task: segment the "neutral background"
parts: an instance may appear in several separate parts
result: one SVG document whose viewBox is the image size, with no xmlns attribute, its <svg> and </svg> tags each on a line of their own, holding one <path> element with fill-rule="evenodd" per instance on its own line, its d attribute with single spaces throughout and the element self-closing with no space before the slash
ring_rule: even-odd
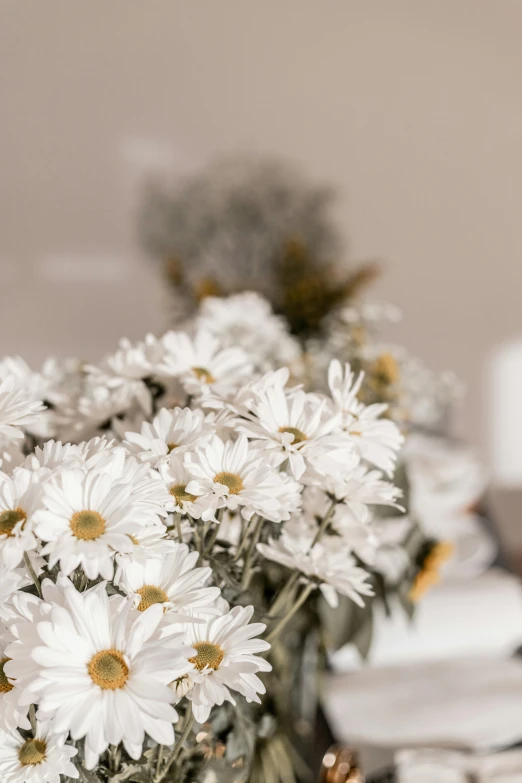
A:
<svg viewBox="0 0 522 783">
<path fill-rule="evenodd" d="M 0 352 L 21 353 L 34 363 L 50 352 L 94 357 L 112 348 L 121 333 L 135 338 L 163 328 L 167 315 L 156 268 L 136 252 L 132 215 L 139 177 L 150 168 L 184 170 L 223 152 L 267 152 L 292 157 L 316 177 L 338 186 L 341 196 L 338 209 L 353 260 L 376 256 L 386 259 L 386 273 L 373 293 L 401 305 L 405 319 L 392 334 L 437 369 L 454 368 L 468 385 L 470 393 L 458 419 L 461 432 L 490 455 L 486 369 L 492 351 L 521 335 L 522 237 L 522 2 L 516 0 L 266 0 L 263 4 L 248 0 L 149 0 L 45 0 L 0 0 L 1 173 L 0 250 Z"/>
</svg>

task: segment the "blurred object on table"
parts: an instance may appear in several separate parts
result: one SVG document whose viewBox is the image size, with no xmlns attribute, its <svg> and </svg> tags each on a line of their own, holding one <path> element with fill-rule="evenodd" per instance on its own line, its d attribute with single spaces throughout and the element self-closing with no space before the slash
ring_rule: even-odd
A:
<svg viewBox="0 0 522 783">
<path fill-rule="evenodd" d="M 344 675 L 333 675 L 326 681 L 324 707 L 334 733 L 340 741 L 399 749 L 414 746 L 449 747 L 488 752 L 511 746 L 522 739 L 522 662 L 516 659 L 507 660 L 484 658 L 465 658 L 444 662 L 408 665 L 366 670 Z"/>
<path fill-rule="evenodd" d="M 464 656 L 486 656 L 501 657 L 513 654 L 522 643 L 522 589 L 518 578 L 499 569 L 492 569 L 477 578 L 452 582 L 444 582 L 432 589 L 416 607 L 414 619 L 410 621 L 403 613 L 392 611 L 392 617 L 387 617 L 384 608 L 375 605 L 374 617 L 373 644 L 366 664 L 374 667 L 443 660 Z M 352 645 L 347 645 L 331 655 L 332 666 L 338 671 L 350 671 L 361 666 L 360 656 Z"/>
<path fill-rule="evenodd" d="M 357 756 L 354 750 L 346 746 L 333 745 L 327 752 L 323 758 L 320 776 L 320 783 L 364 783 L 365 779 L 359 767 Z"/>
<path fill-rule="evenodd" d="M 469 783 L 469 778 L 467 773 L 465 756 L 459 752 L 436 749 L 415 749 L 399 751 L 396 755 L 396 775 L 397 783 Z"/>
</svg>

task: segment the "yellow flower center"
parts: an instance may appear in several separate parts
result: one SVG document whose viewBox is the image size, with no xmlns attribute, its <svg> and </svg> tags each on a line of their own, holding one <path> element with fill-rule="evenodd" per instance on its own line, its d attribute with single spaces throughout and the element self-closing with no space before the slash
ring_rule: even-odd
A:
<svg viewBox="0 0 522 783">
<path fill-rule="evenodd" d="M 397 383 L 399 376 L 399 368 L 395 357 L 387 352 L 382 354 L 375 360 L 373 369 L 378 383 L 387 384 L 392 384 Z"/>
<path fill-rule="evenodd" d="M 207 667 L 217 670 L 224 657 L 224 653 L 220 646 L 216 644 L 208 642 L 197 642 L 192 645 L 198 653 L 194 657 L 190 658 L 190 662 L 194 664 L 199 672 Z"/>
<path fill-rule="evenodd" d="M 104 690 L 116 690 L 122 688 L 125 684 L 129 675 L 129 669 L 121 652 L 115 649 L 101 650 L 93 656 L 89 662 L 87 668 L 92 681 Z"/>
<path fill-rule="evenodd" d="M 95 540 L 101 536 L 105 532 L 106 526 L 106 522 L 99 512 L 90 510 L 82 510 L 74 513 L 70 520 L 70 528 L 73 534 L 77 539 L 86 541 Z"/>
<path fill-rule="evenodd" d="M 25 741 L 18 749 L 18 755 L 21 766 L 39 765 L 45 758 L 47 747 L 46 742 L 41 739 L 32 738 Z"/>
<path fill-rule="evenodd" d="M 436 542 L 426 557 L 419 571 L 416 575 L 412 586 L 409 592 L 409 597 L 412 602 L 418 602 L 429 589 L 440 582 L 440 569 L 444 562 L 451 557 L 454 551 L 454 546 L 451 542 L 445 541 Z"/>
<path fill-rule="evenodd" d="M 202 367 L 193 367 L 192 372 L 196 375 L 197 379 L 205 383 L 210 384 L 215 382 L 215 379 L 211 373 L 206 369 Z"/>
<path fill-rule="evenodd" d="M 153 585 L 145 585 L 136 591 L 141 597 L 140 603 L 137 607 L 139 611 L 144 611 L 154 604 L 163 603 L 167 602 L 169 599 L 166 593 L 160 588 Z"/>
<path fill-rule="evenodd" d="M 132 543 L 136 546 L 139 545 L 139 542 L 137 538 L 132 534 L 127 534 Z"/>
<path fill-rule="evenodd" d="M 290 443 L 295 444 L 300 443 L 307 440 L 307 435 L 298 428 L 290 427 L 281 427 L 278 432 L 284 433 L 288 433 L 292 435 L 293 439 Z"/>
<path fill-rule="evenodd" d="M 230 494 L 238 494 L 243 490 L 244 486 L 241 478 L 239 475 L 227 472 L 220 472 L 214 476 L 214 482 L 227 486 Z"/>
<path fill-rule="evenodd" d="M 194 502 L 198 497 L 186 492 L 186 485 L 180 484 L 175 484 L 177 485 L 172 485 L 169 489 L 170 494 L 176 499 L 177 503 L 188 502 Z"/>
<path fill-rule="evenodd" d="M 0 693 L 8 693 L 13 689 L 13 685 L 9 681 L 4 671 L 4 667 L 6 662 L 8 662 L 10 659 L 6 657 L 0 660 Z"/>
<path fill-rule="evenodd" d="M 3 511 L 0 515 L 0 535 L 6 535 L 11 538 L 13 534 L 12 532 L 16 525 L 21 521 L 25 522 L 27 518 L 25 511 L 19 507 L 15 509 Z"/>
</svg>

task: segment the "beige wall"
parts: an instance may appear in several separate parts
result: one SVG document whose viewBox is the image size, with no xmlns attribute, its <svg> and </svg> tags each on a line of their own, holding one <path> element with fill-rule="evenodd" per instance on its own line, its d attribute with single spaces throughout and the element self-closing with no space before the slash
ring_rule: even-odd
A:
<svg viewBox="0 0 522 783">
<path fill-rule="evenodd" d="M 406 316 L 395 335 L 436 368 L 456 368 L 471 388 L 460 422 L 463 432 L 477 443 L 483 440 L 483 367 L 485 356 L 500 342 L 521 333 L 522 247 L 522 3 L 518 0 L 153 0 L 0 0 L 1 177 L 0 250 L 0 352 L 21 352 L 35 360 L 51 351 L 96 356 L 122 332 L 137 338 L 147 327 L 159 331 L 164 321 L 160 286 L 134 250 L 130 214 L 137 175 L 146 162 L 189 166 L 222 151 L 264 151 L 293 156 L 317 176 L 336 183 L 342 192 L 339 215 L 350 238 L 353 258 L 379 256 L 387 259 L 387 272 L 375 294 L 400 304 Z"/>
</svg>

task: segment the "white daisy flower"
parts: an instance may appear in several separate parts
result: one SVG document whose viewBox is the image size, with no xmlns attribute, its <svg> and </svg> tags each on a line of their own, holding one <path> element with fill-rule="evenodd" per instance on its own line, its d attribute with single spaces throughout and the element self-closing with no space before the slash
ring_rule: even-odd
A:
<svg viewBox="0 0 522 783">
<path fill-rule="evenodd" d="M 366 582 L 370 575 L 357 565 L 347 549 L 343 549 L 340 545 L 341 541 L 335 537 L 327 537 L 312 546 L 313 539 L 303 535 L 291 536 L 285 530 L 277 540 L 269 539 L 267 544 L 257 544 L 258 551 L 266 558 L 294 570 L 300 571 L 311 582 L 318 586 L 330 606 L 336 607 L 338 603 L 337 593 L 343 594 L 360 606 L 365 606 L 361 596 L 370 596 L 374 594 L 372 586 Z"/>
<path fill-rule="evenodd" d="M 351 439 L 340 431 L 340 415 L 328 415 L 327 407 L 328 401 L 299 390 L 295 392 L 286 390 L 279 385 L 273 385 L 258 395 L 256 400 L 251 404 L 251 421 L 238 424 L 238 429 L 253 439 L 262 439 L 267 448 L 278 449 L 281 462 L 288 458 L 290 469 L 296 479 L 300 480 L 308 466 L 320 474 L 337 473 L 343 469 L 347 462 L 353 462 L 354 447 Z"/>
<path fill-rule="evenodd" d="M 236 703 L 231 691 L 237 691 L 249 702 L 261 703 L 258 694 L 265 693 L 265 687 L 257 675 L 258 671 L 266 672 L 271 670 L 271 665 L 265 660 L 255 654 L 270 649 L 270 644 L 263 640 L 254 638 L 264 631 L 266 627 L 263 623 L 250 623 L 254 610 L 253 606 L 243 607 L 237 606 L 218 617 L 211 617 L 204 623 L 190 624 L 186 626 L 186 640 L 197 652 L 191 659 L 195 669 L 190 673 L 193 686 L 187 696 L 192 701 L 195 718 L 200 723 L 204 723 L 208 718 L 211 708 L 215 705 L 221 705 L 225 701 Z"/>
<path fill-rule="evenodd" d="M 159 468 L 159 472 L 168 488 L 170 499 L 166 506 L 168 512 L 187 514 L 194 519 L 207 518 L 213 518 L 213 504 L 204 497 L 200 497 L 187 491 L 187 486 L 194 478 L 187 470 L 184 463 L 184 455 L 173 452 L 169 457 Z"/>
<path fill-rule="evenodd" d="M 275 315 L 269 302 L 256 292 L 244 292 L 228 297 L 207 297 L 202 301 L 196 320 L 197 326 L 216 336 L 223 347 L 239 346 L 253 359 L 255 364 L 262 372 L 278 366 L 287 365 L 297 361 L 301 353 L 297 340 L 290 335 L 285 320 L 281 317 Z"/>
<path fill-rule="evenodd" d="M 116 569 L 113 581 L 115 585 L 119 585 L 123 568 L 128 564 L 137 563 L 143 565 L 150 559 L 165 557 L 171 551 L 175 548 L 175 541 L 167 537 L 169 532 L 164 525 L 147 525 L 129 536 L 132 546 L 128 552 L 119 552 L 115 554 Z M 192 528 L 188 531 L 186 526 L 182 523 L 182 533 L 183 541 L 191 540 Z"/>
<path fill-rule="evenodd" d="M 207 441 L 215 431 L 215 427 L 207 421 L 202 409 L 176 408 L 170 410 L 162 408 L 150 423 L 146 422 L 141 426 L 141 432 L 126 432 L 124 446 L 141 460 L 156 466 L 173 451 L 185 451 Z"/>
<path fill-rule="evenodd" d="M 97 471 L 107 473 L 114 482 L 120 481 L 132 486 L 132 502 L 138 510 L 143 525 L 148 524 L 159 524 L 158 516 L 167 516 L 166 508 L 170 500 L 170 496 L 158 471 L 127 453 L 126 449 L 120 445 L 110 450 L 101 452 L 95 462 L 91 461 Z"/>
<path fill-rule="evenodd" d="M 60 441 L 48 440 L 42 447 L 36 446 L 35 451 L 27 456 L 24 462 L 23 466 L 29 470 L 36 472 L 42 477 L 48 475 L 57 469 L 70 468 L 79 468 L 83 466 L 84 462 L 83 456 L 80 452 L 79 447 L 70 443 L 64 444 Z"/>
<path fill-rule="evenodd" d="M 118 745 L 121 741 L 131 758 L 137 759 L 141 756 L 145 733 L 158 743 L 171 746 L 174 741 L 173 725 L 179 717 L 171 704 L 174 696 L 169 684 L 192 669 L 188 659 L 194 651 L 182 643 L 182 635 L 176 634 L 160 637 L 158 626 L 163 617 L 163 608 L 157 604 L 142 612 L 135 612 L 118 595 L 109 600 L 104 582 L 83 593 L 78 592 L 67 579 L 63 579 L 60 586 L 63 604 L 59 611 L 50 607 L 52 622 L 18 622 L 16 629 L 23 643 L 15 642 L 6 649 L 11 659 L 6 666 L 8 676 L 17 678 L 19 672 L 24 675 L 24 655 L 28 647 L 37 668 L 36 676 L 23 691 L 22 700 L 37 701 L 41 718 L 52 719 L 54 733 L 69 731 L 74 741 L 85 737 L 85 766 L 92 770 L 109 744 Z"/>
<path fill-rule="evenodd" d="M 16 592 L 32 583 L 32 581 L 25 568 L 15 569 L 10 569 L 3 567 L 0 570 L 0 620 L 7 622 L 13 617 L 12 598 Z"/>
<path fill-rule="evenodd" d="M 340 479 L 333 477 L 328 478 L 324 483 L 325 488 L 346 505 L 355 517 L 362 522 L 368 522 L 372 517 L 371 506 L 390 506 L 404 512 L 404 508 L 397 502 L 403 492 L 392 483 L 383 479 L 383 474 L 377 470 L 372 470 L 364 465 L 357 465 L 347 476 Z"/>
<path fill-rule="evenodd" d="M 288 368 L 284 367 L 274 371 L 269 371 L 259 378 L 257 377 L 242 385 L 231 395 L 225 399 L 217 394 L 213 395 L 210 393 L 205 396 L 205 408 L 215 409 L 219 411 L 218 416 L 227 418 L 227 414 L 232 416 L 232 427 L 236 422 L 237 416 L 248 418 L 252 407 L 258 396 L 264 394 L 270 388 L 274 386 L 284 388 L 290 377 L 290 372 Z M 297 391 L 298 387 L 292 390 Z"/>
<path fill-rule="evenodd" d="M 404 438 L 396 424 L 390 420 L 380 418 L 389 407 L 385 404 L 374 404 L 367 406 L 357 400 L 357 396 L 364 376 L 362 372 L 356 379 L 348 363 L 344 368 L 338 360 L 332 360 L 328 372 L 328 382 L 335 409 L 341 416 L 343 429 L 354 437 L 355 446 L 361 457 L 385 472 L 389 475 L 393 473 L 398 452 L 404 442 Z"/>
<path fill-rule="evenodd" d="M 201 608 L 210 605 L 220 594 L 219 587 L 207 587 L 206 584 L 212 576 L 212 570 L 208 567 L 195 568 L 200 554 L 196 551 L 190 552 L 187 544 L 174 544 L 172 549 L 160 557 L 149 559 L 143 563 L 134 562 L 123 565 L 120 586 L 132 598 L 137 609 L 143 611 L 153 604 L 161 604 L 168 613 L 184 614 L 189 610 Z"/>
<path fill-rule="evenodd" d="M 219 341 L 205 330 L 200 330 L 192 337 L 182 332 L 168 332 L 163 338 L 165 353 L 161 370 L 165 373 L 179 378 L 187 392 L 192 395 L 204 395 L 215 392 L 224 398 L 234 392 L 252 373 L 252 364 L 246 353 L 237 347 L 221 348 Z"/>
<path fill-rule="evenodd" d="M 72 430 L 79 437 L 86 438 L 102 429 L 107 430 L 114 418 L 128 413 L 132 404 L 124 388 L 109 388 L 104 382 L 96 383 L 89 381 L 77 403 L 74 420 L 72 424 Z"/>
<path fill-rule="evenodd" d="M 19 384 L 14 376 L 10 375 L 0 383 L 0 435 L 8 439 L 23 438 L 23 429 L 36 425 L 45 407 L 41 401 L 34 401 L 30 391 L 25 390 L 23 386 Z"/>
<path fill-rule="evenodd" d="M 336 542 L 343 551 L 353 552 L 367 564 L 373 564 L 375 557 L 375 553 L 379 543 L 379 539 L 373 527 L 367 519 L 364 523 L 355 516 L 350 508 L 342 503 L 336 503 L 332 512 L 331 508 L 332 499 L 324 490 L 318 487 L 305 487 L 303 500 L 304 514 L 295 517 L 285 526 L 285 530 L 289 536 L 303 536 L 308 540 L 313 540 L 314 536 L 318 533 L 320 524 L 327 514 L 330 514 L 330 520 L 329 531 L 333 532 L 336 538 Z"/>
<path fill-rule="evenodd" d="M 26 729 L 30 729 L 30 723 L 27 716 L 28 710 L 28 706 L 19 706 L 19 700 L 20 692 L 15 687 L 16 682 L 9 678 L 5 670 L 5 665 L 10 661 L 5 651 L 7 646 L 12 640 L 12 636 L 6 628 L 2 628 L 0 623 L 0 731 L 11 731 L 19 727 Z"/>
<path fill-rule="evenodd" d="M 213 509 L 227 508 L 233 510 L 241 508 L 241 513 L 248 519 L 255 513 L 276 522 L 289 518 L 291 512 L 295 511 L 300 501 L 299 492 L 291 491 L 296 485 L 291 486 L 285 483 L 278 471 L 274 469 L 262 451 L 251 447 L 246 437 L 242 435 L 234 442 L 230 441 L 224 442 L 216 435 L 207 445 L 185 455 L 185 467 L 193 478 L 186 486 L 186 492 L 193 495 L 205 497 Z"/>
<path fill-rule="evenodd" d="M 49 564 L 51 568 L 59 561 L 62 572 L 67 575 L 81 565 L 87 577 L 92 580 L 101 575 L 105 578 L 112 578 L 114 552 L 129 552 L 133 546 L 131 536 L 142 529 L 143 523 L 134 501 L 132 484 L 113 479 L 108 474 L 93 470 L 86 473 L 76 470 L 63 472 L 54 483 L 45 484 L 43 490 L 42 509 L 38 512 L 35 527 L 37 534 L 46 544 L 41 554 L 49 556 Z"/>
<path fill-rule="evenodd" d="M 79 773 L 71 760 L 78 752 L 76 748 L 66 744 L 67 732 L 55 733 L 50 722 L 37 721 L 35 734 L 28 737 L 22 737 L 17 730 L 7 733 L 0 730 L 0 777 L 3 783 L 59 783 L 63 776 L 75 779 L 79 777 Z"/>
<path fill-rule="evenodd" d="M 188 694 L 192 690 L 194 683 L 192 679 L 188 673 L 178 678 L 171 683 L 170 686 L 174 693 L 176 697 L 176 703 Z"/>
<path fill-rule="evenodd" d="M 60 418 L 54 409 L 57 403 L 63 401 L 63 394 L 59 395 L 58 386 L 63 382 L 64 368 L 56 360 L 50 359 L 46 360 L 40 372 L 34 372 L 21 357 L 9 356 L 0 360 L 0 378 L 13 377 L 17 387 L 35 403 L 43 401 L 47 406 L 32 423 L 28 423 L 24 429 L 36 436 L 42 438 L 48 438 L 55 434 Z"/>
<path fill-rule="evenodd" d="M 90 373 L 94 387 L 105 388 L 119 393 L 119 400 L 123 410 L 129 407 L 135 400 L 145 412 L 150 413 L 152 406 L 152 399 L 150 390 L 144 382 L 145 378 L 155 375 L 163 354 L 162 343 L 149 333 L 144 341 L 133 344 L 127 338 L 120 341 L 119 349 L 113 354 L 106 357 L 100 365 L 87 365 L 85 369 Z"/>
<path fill-rule="evenodd" d="M 35 516 L 41 505 L 41 488 L 34 474 L 23 468 L 17 468 L 11 478 L 0 472 L 0 561 L 8 568 L 16 568 L 21 562 L 25 553 L 34 550 L 38 544 L 34 531 L 34 524 Z"/>
<path fill-rule="evenodd" d="M 21 439 L 7 439 L 4 437 L 0 436 L 0 466 L 3 471 L 8 474 L 12 473 L 15 468 L 20 466 L 24 463 L 25 457 L 23 448 L 25 442 Z"/>
</svg>

